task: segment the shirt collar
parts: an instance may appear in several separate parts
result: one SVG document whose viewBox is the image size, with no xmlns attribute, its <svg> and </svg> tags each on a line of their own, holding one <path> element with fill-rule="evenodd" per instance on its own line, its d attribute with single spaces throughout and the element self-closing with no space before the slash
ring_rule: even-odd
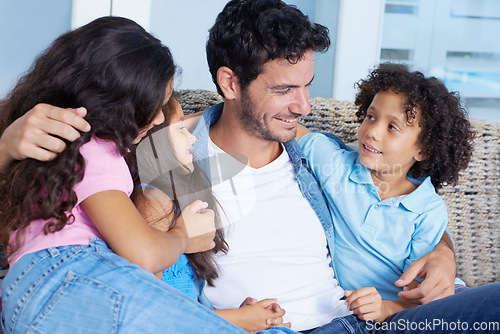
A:
<svg viewBox="0 0 500 334">
<path fill-rule="evenodd" d="M 424 212 L 428 203 L 435 194 L 435 189 L 431 181 L 431 176 L 425 178 L 419 186 L 411 193 L 407 195 L 402 198 L 401 203 L 407 210 L 420 214 Z"/>
<path fill-rule="evenodd" d="M 353 165 L 352 171 L 349 175 L 350 180 L 356 183 L 361 184 L 373 184 L 373 181 L 370 174 L 369 169 L 362 165 L 359 159 L 359 155 L 358 155 Z"/>
<path fill-rule="evenodd" d="M 435 190 L 430 177 L 426 177 L 425 179 L 409 179 L 415 183 L 414 181 L 421 182 L 419 186 L 415 190 L 409 194 L 398 198 L 401 200 L 394 201 L 394 205 L 402 204 L 406 209 L 415 213 L 420 214 L 424 212 L 429 201 L 435 194 Z M 359 160 L 359 155 L 355 161 L 353 168 L 349 176 L 350 180 L 359 184 L 369 184 L 373 185 L 373 181 L 369 169 L 362 165 Z"/>
<path fill-rule="evenodd" d="M 195 128 L 192 133 L 196 136 L 197 140 L 193 145 L 193 149 L 192 151 L 195 159 L 200 160 L 206 158 L 208 145 L 209 131 L 211 126 L 216 123 L 221 116 L 224 104 L 225 103 L 221 102 L 211 107 L 204 111 L 199 120 Z"/>
<path fill-rule="evenodd" d="M 308 163 L 307 159 L 304 154 L 302 150 L 300 148 L 296 140 L 293 138 L 290 142 L 284 143 L 284 146 L 292 162 L 294 169 L 294 170 L 297 174 L 303 164 L 306 168 L 310 169 Z"/>
</svg>

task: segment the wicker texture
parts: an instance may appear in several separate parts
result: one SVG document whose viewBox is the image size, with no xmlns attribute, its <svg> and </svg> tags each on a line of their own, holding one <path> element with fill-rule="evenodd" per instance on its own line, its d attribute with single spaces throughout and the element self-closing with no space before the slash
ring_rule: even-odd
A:
<svg viewBox="0 0 500 334">
<path fill-rule="evenodd" d="M 477 134 L 474 142 L 474 154 L 468 168 L 462 172 L 458 185 L 441 188 L 440 194 L 446 202 L 449 216 L 449 228 L 454 238 L 457 263 L 457 275 L 465 281 L 468 286 L 474 287 L 493 282 L 500 281 L 500 273 L 498 269 L 500 237 L 500 123 L 471 119 L 474 130 Z M 357 140 L 357 131 L 359 124 L 355 115 L 356 107 L 351 101 L 339 101 L 332 99 L 314 98 L 310 100 L 312 110 L 310 114 L 301 118 L 301 123 L 313 131 L 332 132 L 347 142 Z M 223 100 L 217 93 L 204 90 L 185 90 L 180 92 L 179 100 L 186 114 L 201 111 Z"/>
</svg>

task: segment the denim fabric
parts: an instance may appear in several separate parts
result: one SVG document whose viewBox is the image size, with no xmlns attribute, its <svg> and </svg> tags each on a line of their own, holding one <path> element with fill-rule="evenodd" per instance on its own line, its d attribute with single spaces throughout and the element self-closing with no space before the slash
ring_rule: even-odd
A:
<svg viewBox="0 0 500 334">
<path fill-rule="evenodd" d="M 410 309 L 398 312 L 382 323 L 360 321 L 356 316 L 352 315 L 335 319 L 331 322 L 314 330 L 305 332 L 309 334 L 328 334 L 332 333 L 367 334 L 383 333 L 388 334 L 399 334 L 449 333 L 457 334 L 473 333 L 477 334 L 486 333 L 500 333 L 500 305 L 498 301 L 500 297 L 500 283 L 494 283 L 484 286 L 466 290 L 452 296 Z"/>
<path fill-rule="evenodd" d="M 94 238 L 88 246 L 67 246 L 51 248 L 23 256 L 10 270 L 2 283 L 2 295 L 3 307 L 1 321 L 5 333 L 139 333 L 244 333 L 244 331 L 220 318 L 214 313 L 180 292 L 157 279 L 151 274 L 115 254 L 101 240 Z"/>
<path fill-rule="evenodd" d="M 330 323 L 322 326 L 316 329 L 305 331 L 301 333 L 306 334 L 341 334 L 345 333 L 354 334 L 362 334 L 366 333 L 366 332 L 363 326 L 363 322 L 359 320 L 356 316 L 352 315 L 341 317 L 333 319 Z"/>
<path fill-rule="evenodd" d="M 297 181 L 303 195 L 308 201 L 318 217 L 324 229 L 331 258 L 330 266 L 336 271 L 333 263 L 334 237 L 333 222 L 327 204 L 326 199 L 308 164 L 307 160 L 295 140 L 283 144 L 293 164 L 296 173 Z M 210 167 L 208 157 L 208 142 L 210 126 L 216 123 L 220 117 L 223 109 L 223 102 L 211 107 L 204 112 L 193 133 L 198 138 L 193 147 L 192 154 L 197 162 L 204 171 L 206 175 L 210 175 Z M 347 146 L 336 136 L 329 134 L 329 137 L 334 138 L 340 142 L 343 148 Z"/>
</svg>

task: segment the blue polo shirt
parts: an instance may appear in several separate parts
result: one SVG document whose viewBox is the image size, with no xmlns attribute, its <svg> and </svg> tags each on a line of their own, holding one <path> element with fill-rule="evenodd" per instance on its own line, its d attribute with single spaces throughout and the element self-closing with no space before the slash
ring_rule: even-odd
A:
<svg viewBox="0 0 500 334">
<path fill-rule="evenodd" d="M 397 293 L 402 290 L 393 284 L 413 261 L 433 250 L 439 242 L 447 224 L 447 213 L 445 203 L 436 193 L 429 177 L 423 180 L 416 190 L 404 196 L 381 200 L 378 194 L 378 187 L 374 185 L 371 177 L 370 170 L 360 163 L 358 152 L 341 149 L 338 142 L 321 134 L 313 133 L 305 136 L 299 141 L 299 145 L 308 159 L 314 174 L 320 183 L 326 196 L 335 227 L 334 252 L 334 262 L 340 285 L 345 289 L 357 289 L 370 286 L 376 287 L 383 299 L 391 300 L 398 299 Z"/>
</svg>

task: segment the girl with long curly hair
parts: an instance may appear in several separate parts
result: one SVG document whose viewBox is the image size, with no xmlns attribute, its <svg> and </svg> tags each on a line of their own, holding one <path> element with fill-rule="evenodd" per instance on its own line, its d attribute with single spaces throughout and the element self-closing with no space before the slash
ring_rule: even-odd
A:
<svg viewBox="0 0 500 334">
<path fill-rule="evenodd" d="M 54 159 L 43 162 L 32 159 L 7 161 L 0 173 L 0 240 L 10 268 L 2 283 L 2 325 L 5 332 L 75 333 L 84 332 L 112 333 L 121 331 L 138 332 L 146 329 L 150 332 L 221 332 L 233 333 L 241 331 L 155 278 L 151 273 L 160 272 L 175 263 L 181 254 L 207 251 L 215 246 L 214 212 L 207 208 L 207 203 L 199 200 L 185 206 L 171 229 L 165 232 L 150 228 L 138 211 L 129 197 L 133 190 L 134 148 L 152 127 L 164 121 L 163 109 L 172 95 L 175 66 L 169 49 L 132 20 L 116 17 L 103 17 L 59 37 L 35 62 L 31 68 L 20 80 L 0 106 L 0 134 L 35 106 L 44 103 L 69 108 L 83 106 L 86 110 L 85 118 L 91 128 L 86 127 L 72 143 L 61 136 L 67 147 Z"/>
<path fill-rule="evenodd" d="M 433 250 L 440 240 L 447 223 L 447 213 L 445 203 L 436 192 L 443 185 L 457 183 L 460 170 L 466 168 L 471 157 L 473 133 L 465 112 L 456 93 L 449 92 L 443 83 L 433 77 L 426 78 L 421 72 L 409 72 L 404 65 L 383 64 L 371 72 L 368 78 L 358 83 L 359 91 L 354 102 L 358 107 L 357 116 L 362 123 L 358 131 L 359 152 L 350 150 L 337 141 L 320 134 L 306 134 L 300 139 L 299 144 L 308 158 L 315 175 L 320 182 L 327 197 L 335 226 L 335 263 L 340 284 L 345 290 L 346 304 L 360 320 L 383 321 L 396 312 L 416 305 L 397 296 L 401 289 L 394 284 L 413 261 Z M 415 287 L 420 282 L 414 281 L 408 287 Z M 301 134 L 308 132 L 301 128 Z"/>
</svg>

